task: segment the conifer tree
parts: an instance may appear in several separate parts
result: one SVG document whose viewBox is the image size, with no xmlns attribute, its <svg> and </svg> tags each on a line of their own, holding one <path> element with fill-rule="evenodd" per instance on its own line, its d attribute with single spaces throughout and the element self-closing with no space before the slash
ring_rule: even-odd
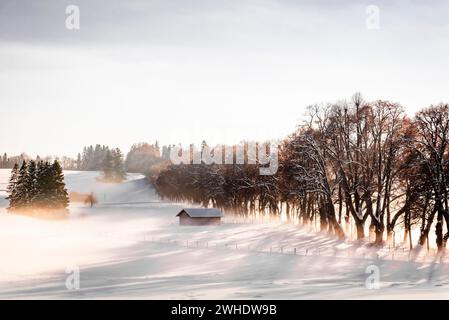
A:
<svg viewBox="0 0 449 320">
<path fill-rule="evenodd" d="M 76 163 L 76 168 L 77 170 L 81 170 L 82 164 L 82 160 L 81 155 L 82 154 L 78 153 Z"/>
<path fill-rule="evenodd" d="M 107 150 L 106 153 L 105 157 L 103 161 L 103 177 L 105 181 L 112 181 L 113 179 L 113 171 L 114 167 L 112 154 L 111 154 L 110 150 Z"/>
<path fill-rule="evenodd" d="M 5 199 L 9 200 L 9 208 L 11 209 L 15 207 L 16 206 L 17 196 L 17 184 L 18 180 L 19 168 L 17 163 L 15 163 L 13 168 L 11 174 L 7 188 L 8 197 Z"/>
<path fill-rule="evenodd" d="M 25 183 L 27 191 L 26 196 L 26 204 L 30 206 L 32 206 L 35 197 L 37 192 L 36 183 L 36 165 L 35 161 L 31 160 L 28 165 L 27 168 L 27 172 L 25 178 Z"/>
<path fill-rule="evenodd" d="M 50 191 L 51 180 L 50 163 L 41 161 L 37 164 L 36 175 L 36 192 L 34 197 L 33 202 L 36 206 L 41 208 L 45 207 L 48 201 L 50 194 L 49 189 Z"/>
<path fill-rule="evenodd" d="M 27 173 L 28 173 L 26 161 L 23 161 L 21 166 L 18 172 L 18 174 L 16 186 L 16 191 L 14 205 L 13 209 L 26 207 L 28 200 L 28 189 L 26 183 Z"/>
<path fill-rule="evenodd" d="M 58 161 L 55 160 L 50 169 L 51 175 L 51 184 L 50 188 L 51 192 L 51 196 L 49 200 L 51 201 L 51 207 L 58 209 L 64 209 L 68 207 L 69 201 L 68 193 L 66 187 L 65 189 L 64 177 L 62 169 Z"/>
<path fill-rule="evenodd" d="M 114 180 L 118 182 L 122 182 L 125 178 L 126 174 L 124 169 L 123 156 L 119 148 L 117 148 L 112 151 L 113 162 L 113 166 Z"/>
</svg>

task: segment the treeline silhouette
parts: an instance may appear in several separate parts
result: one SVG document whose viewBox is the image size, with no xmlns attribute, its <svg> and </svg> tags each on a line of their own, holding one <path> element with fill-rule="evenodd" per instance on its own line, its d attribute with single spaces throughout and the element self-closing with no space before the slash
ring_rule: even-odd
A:
<svg viewBox="0 0 449 320">
<path fill-rule="evenodd" d="M 171 146 L 162 146 L 161 149 L 157 141 L 152 144 L 143 142 L 132 145 L 124 160 L 122 159 L 123 167 L 126 172 L 143 173 L 148 173 L 151 167 L 164 159 L 169 159 L 169 157 Z M 94 146 L 92 145 L 83 148 L 83 152 L 78 154 L 77 159 L 70 168 L 71 169 L 92 171 L 95 170 L 104 170 L 105 163 L 105 159 L 109 151 L 114 157 L 114 153 L 119 154 L 121 158 L 123 158 L 121 151 L 117 148 L 113 149 L 108 146 L 98 144 Z"/>
<path fill-rule="evenodd" d="M 447 104 L 434 105 L 419 111 L 412 119 L 406 115 L 401 105 L 387 101 L 365 102 L 359 94 L 355 94 L 349 102 L 315 105 L 309 107 L 304 121 L 293 134 L 282 141 L 279 148 L 279 168 L 276 174 L 271 176 L 259 175 L 258 166 L 249 164 L 219 165 L 193 164 L 169 165 L 153 178 L 153 182 L 160 196 L 173 200 L 192 202 L 247 215 L 262 213 L 278 216 L 284 213 L 288 219 L 306 223 L 319 220 L 320 228 L 344 239 L 350 223 L 356 226 L 358 240 L 365 238 L 368 225 L 376 246 L 390 239 L 399 224 L 404 230 L 404 237 L 412 247 L 411 226 L 419 228 L 418 245 L 428 245 L 429 233 L 434 225 L 438 250 L 445 248 L 449 233 L 448 189 L 449 165 L 449 108 Z"/>
<path fill-rule="evenodd" d="M 55 158 L 48 156 L 41 158 L 40 156 L 36 156 L 34 159 L 25 153 L 21 153 L 20 155 L 14 156 L 10 156 L 6 153 L 4 153 L 0 158 L 0 168 L 3 169 L 11 169 L 13 168 L 15 164 L 19 164 L 25 161 L 29 162 L 27 161 L 33 160 L 37 163 L 41 161 L 48 162 L 53 162 L 53 160 L 57 160 L 61 165 L 61 161 L 63 164 L 66 157 L 62 157 L 61 159 Z"/>
<path fill-rule="evenodd" d="M 80 170 L 93 171 L 98 171 L 103 170 L 106 156 L 111 156 L 111 150 L 117 150 L 115 149 L 111 149 L 109 146 L 97 144 L 95 146 L 91 145 L 83 148 L 83 152 L 78 154 L 76 162 L 76 165 L 74 169 Z"/>
<path fill-rule="evenodd" d="M 125 172 L 140 173 L 148 174 L 150 168 L 165 159 L 169 159 L 171 146 L 163 146 L 160 148 L 157 141 L 152 144 L 144 142 L 133 144 L 124 158 L 120 149 L 98 144 L 84 147 L 82 153 L 79 153 L 76 160 L 64 157 L 65 163 L 64 169 L 69 169 L 85 171 L 105 171 L 105 167 L 108 167 L 110 162 L 114 163 L 117 176 L 122 176 L 118 167 L 119 162 Z M 114 159 L 106 159 L 112 157 Z"/>
<path fill-rule="evenodd" d="M 132 145 L 125 159 L 120 149 L 98 144 L 84 147 L 83 153 L 78 154 L 76 162 L 67 162 L 69 165 L 67 169 L 83 170 L 90 171 L 102 171 L 103 173 L 99 180 L 109 182 L 120 182 L 124 180 L 127 172 L 148 174 L 150 169 L 169 159 L 172 146 L 163 146 L 161 150 L 157 141 L 153 144 L 143 142 Z"/>
<path fill-rule="evenodd" d="M 137 143 L 132 146 L 124 158 L 120 149 L 98 144 L 84 147 L 82 152 L 78 154 L 76 158 L 64 156 L 58 157 L 47 156 L 42 158 L 39 156 L 33 158 L 24 153 L 17 156 L 9 156 L 5 152 L 0 158 L 0 168 L 13 168 L 14 164 L 23 162 L 33 160 L 37 163 L 41 161 L 47 162 L 51 162 L 55 160 L 59 162 L 63 169 L 68 170 L 91 171 L 104 171 L 105 167 L 105 160 L 108 153 L 114 158 L 121 158 L 122 165 L 124 171 L 128 172 L 148 174 L 151 168 L 159 163 L 169 159 L 172 146 L 170 145 L 160 147 L 158 141 L 152 144 L 145 142 Z"/>
</svg>

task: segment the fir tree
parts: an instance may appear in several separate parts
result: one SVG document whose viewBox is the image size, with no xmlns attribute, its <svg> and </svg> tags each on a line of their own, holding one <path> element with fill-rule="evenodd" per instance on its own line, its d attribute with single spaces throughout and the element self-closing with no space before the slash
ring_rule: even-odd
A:
<svg viewBox="0 0 449 320">
<path fill-rule="evenodd" d="M 114 180 L 118 182 L 122 182 L 125 179 L 126 175 L 124 168 L 123 157 L 123 156 L 119 148 L 117 148 L 112 151 L 113 164 L 113 168 Z"/>
<path fill-rule="evenodd" d="M 82 154 L 78 153 L 76 163 L 76 168 L 77 170 L 81 170 L 82 166 L 82 160 L 81 155 Z"/>
<path fill-rule="evenodd" d="M 51 203 L 51 206 L 56 209 L 64 209 L 68 207 L 69 203 L 69 199 L 67 191 L 65 187 L 64 177 L 62 169 L 58 161 L 55 160 L 50 169 L 51 175 L 51 187 L 50 185 L 51 195 L 50 199 Z"/>
<path fill-rule="evenodd" d="M 37 192 L 36 183 L 36 163 L 32 160 L 28 163 L 27 169 L 27 173 L 25 177 L 25 184 L 27 191 L 25 201 L 28 206 L 32 206 L 35 197 Z"/>
<path fill-rule="evenodd" d="M 47 162 L 40 161 L 37 166 L 36 173 L 36 192 L 34 197 L 33 202 L 36 206 L 41 208 L 46 207 L 50 195 L 51 177 L 50 164 Z"/>
<path fill-rule="evenodd" d="M 114 167 L 113 158 L 111 152 L 108 150 L 107 149 L 105 157 L 103 161 L 103 177 L 105 181 L 112 181 L 113 179 L 113 171 Z"/>
<path fill-rule="evenodd" d="M 14 202 L 14 207 L 10 208 L 15 209 L 26 207 L 28 200 L 28 189 L 26 183 L 28 171 L 27 169 L 27 165 L 26 161 L 23 161 L 18 173 L 17 181 L 16 186 L 16 192 Z"/>
<path fill-rule="evenodd" d="M 5 199 L 9 200 L 9 208 L 11 209 L 15 207 L 16 206 L 17 198 L 17 185 L 19 172 L 19 168 L 17 163 L 15 163 L 13 168 L 11 172 L 11 174 L 7 188 L 8 197 Z"/>
</svg>

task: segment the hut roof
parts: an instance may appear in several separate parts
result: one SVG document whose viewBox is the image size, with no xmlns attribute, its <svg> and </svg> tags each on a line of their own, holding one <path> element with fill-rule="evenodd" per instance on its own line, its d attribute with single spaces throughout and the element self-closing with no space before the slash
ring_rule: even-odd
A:
<svg viewBox="0 0 449 320">
<path fill-rule="evenodd" d="M 178 216 L 184 212 L 190 217 L 193 218 L 198 218 L 203 217 L 207 218 L 214 217 L 224 217 L 224 215 L 220 210 L 213 208 L 185 208 L 179 212 L 176 216 Z"/>
</svg>

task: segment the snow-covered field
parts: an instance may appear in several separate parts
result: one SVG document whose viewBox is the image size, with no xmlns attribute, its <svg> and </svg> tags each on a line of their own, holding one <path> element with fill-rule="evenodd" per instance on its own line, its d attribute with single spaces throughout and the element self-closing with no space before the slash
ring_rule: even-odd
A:
<svg viewBox="0 0 449 320">
<path fill-rule="evenodd" d="M 394 252 L 358 247 L 349 242 L 340 242 L 325 235 L 292 225 L 277 223 L 254 224 L 250 223 L 237 223 L 229 217 L 224 225 L 212 227 L 180 227 L 175 216 L 183 205 L 161 201 L 141 175 L 130 174 L 124 184 L 110 185 L 96 182 L 97 173 L 67 171 L 65 175 L 68 190 L 83 193 L 95 192 L 99 202 L 93 209 L 79 203 L 73 203 L 70 208 L 70 216 L 66 219 L 52 221 L 8 214 L 5 209 L 8 205 L 5 192 L 0 190 L 0 299 L 52 298 L 73 299 L 328 299 L 390 298 L 405 299 L 449 298 L 449 264 L 436 262 L 431 257 L 418 259 L 416 263 L 405 260 L 400 248 Z M 66 281 L 74 267 L 80 269 L 80 290 L 68 290 Z M 367 279 L 375 278 L 378 269 L 381 288 L 372 290 L 366 284 Z M 0 189 L 4 189 L 9 176 L 9 170 L 0 170 Z M 373 275 L 366 271 L 375 270 Z"/>
</svg>

